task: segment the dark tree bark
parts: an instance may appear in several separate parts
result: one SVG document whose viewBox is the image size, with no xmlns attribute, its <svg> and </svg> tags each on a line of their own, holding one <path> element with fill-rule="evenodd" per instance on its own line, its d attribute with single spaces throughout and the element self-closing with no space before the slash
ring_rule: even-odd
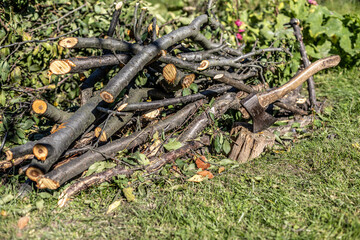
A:
<svg viewBox="0 0 360 240">
<path fill-rule="evenodd" d="M 36 113 L 45 117 L 57 123 L 63 123 L 72 116 L 73 113 L 63 111 L 59 109 L 54 106 L 43 100 L 38 99 L 34 101 L 32 105 L 32 110 Z"/>
</svg>

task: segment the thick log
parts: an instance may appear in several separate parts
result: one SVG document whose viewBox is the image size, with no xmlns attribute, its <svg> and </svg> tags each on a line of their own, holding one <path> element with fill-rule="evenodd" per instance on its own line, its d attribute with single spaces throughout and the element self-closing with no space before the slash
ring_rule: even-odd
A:
<svg viewBox="0 0 360 240">
<path fill-rule="evenodd" d="M 21 157 L 25 155 L 32 154 L 32 149 L 34 145 L 35 145 L 37 141 L 30 141 L 25 144 L 11 148 L 11 149 L 6 151 L 6 160 L 9 161 L 13 159 L 15 159 Z"/>
<path fill-rule="evenodd" d="M 107 159 L 109 155 L 112 156 L 119 151 L 133 148 L 145 142 L 156 132 L 167 132 L 183 124 L 187 119 L 191 115 L 204 103 L 201 99 L 200 101 L 187 105 L 172 116 L 164 120 L 160 121 L 156 125 L 149 126 L 142 130 L 134 133 L 129 136 L 120 139 L 106 144 L 92 151 L 88 152 L 68 163 L 63 165 L 56 169 L 46 174 L 38 180 L 38 188 L 46 188 L 55 189 L 52 187 L 58 187 L 70 179 L 80 174 L 89 168 L 93 163 Z"/>
<path fill-rule="evenodd" d="M 99 113 L 96 109 L 96 107 L 101 106 L 103 103 L 101 98 L 97 95 L 93 97 L 84 105 L 73 114 L 63 126 L 62 128 L 58 130 L 54 133 L 38 141 L 33 148 L 33 152 L 35 156 L 39 160 L 33 160 L 31 166 L 38 168 L 45 173 L 50 169 L 50 168 L 59 158 L 66 150 L 74 140 L 84 133 L 87 128 L 95 121 Z"/>
<path fill-rule="evenodd" d="M 72 113 L 66 112 L 59 109 L 54 106 L 43 100 L 37 99 L 32 104 L 32 110 L 36 113 L 40 115 L 44 116 L 49 119 L 52 120 L 57 123 L 62 123 L 64 122 L 72 116 Z"/>
<path fill-rule="evenodd" d="M 57 60 L 52 61 L 49 68 L 52 73 L 57 75 L 71 73 L 80 73 L 85 71 L 89 69 L 102 67 L 107 66 L 112 66 L 117 65 L 124 66 L 131 58 L 131 56 L 127 54 L 115 54 L 117 55 L 109 54 L 100 56 L 80 57 L 76 57 L 67 59 Z"/>
</svg>

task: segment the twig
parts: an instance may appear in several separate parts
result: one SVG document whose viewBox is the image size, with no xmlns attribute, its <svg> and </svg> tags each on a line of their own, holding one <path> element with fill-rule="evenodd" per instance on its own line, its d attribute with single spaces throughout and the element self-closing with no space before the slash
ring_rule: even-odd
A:
<svg viewBox="0 0 360 240">
<path fill-rule="evenodd" d="M 11 47 L 14 46 L 18 46 L 28 43 L 32 43 L 34 42 L 39 43 L 43 42 L 52 41 L 56 40 L 62 37 L 73 33 L 79 30 L 81 28 L 76 28 L 76 29 L 58 36 L 58 37 L 49 38 L 42 40 L 31 40 L 20 42 L 15 43 L 3 46 L 0 46 L 0 49 L 5 48 Z"/>
<path fill-rule="evenodd" d="M 0 17 L 0 23 L 8 33 L 9 29 L 6 25 L 2 20 Z"/>
<path fill-rule="evenodd" d="M 124 112 L 120 112 L 111 110 L 101 107 L 97 107 L 97 110 L 108 114 L 112 114 L 118 116 L 125 116 L 129 114 L 130 113 Z"/>
<path fill-rule="evenodd" d="M 8 55 L 7 56 L 4 60 L 5 63 L 16 51 L 17 53 L 17 51 L 20 47 L 20 45 L 16 47 L 15 50 L 14 50 Z M 10 73 L 9 76 L 10 78 Z M 0 48 L 1 50 L 1 46 Z"/>
<path fill-rule="evenodd" d="M 0 147 L 0 152 L 1 152 L 5 144 L 8 133 L 9 132 L 6 132 L 4 138 Z"/>
<path fill-rule="evenodd" d="M 64 18 L 79 10 L 87 5 L 87 3 L 84 4 L 77 8 L 67 13 L 61 17 L 51 22 L 47 23 L 29 31 L 29 33 L 33 32 L 44 27 L 58 22 Z"/>
</svg>

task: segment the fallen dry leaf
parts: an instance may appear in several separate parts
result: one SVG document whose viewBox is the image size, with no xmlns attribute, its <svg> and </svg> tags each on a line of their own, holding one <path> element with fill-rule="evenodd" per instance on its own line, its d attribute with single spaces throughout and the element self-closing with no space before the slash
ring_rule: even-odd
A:
<svg viewBox="0 0 360 240">
<path fill-rule="evenodd" d="M 196 165 L 199 169 L 205 170 L 209 168 L 211 165 L 209 163 L 205 163 L 207 162 L 207 160 L 205 156 L 201 156 L 199 157 L 195 157 L 195 161 Z"/>
<path fill-rule="evenodd" d="M 5 210 L 1 210 L 1 211 L 0 215 L 4 217 L 8 216 L 7 215 L 7 212 Z"/>
<path fill-rule="evenodd" d="M 192 182 L 202 182 L 205 178 L 206 177 L 197 174 L 195 175 L 187 180 L 187 181 Z"/>
<path fill-rule="evenodd" d="M 204 170 L 205 171 L 201 171 L 196 174 L 200 175 L 204 177 L 208 177 L 208 179 L 212 179 L 214 177 L 212 173 L 208 171 Z"/>
<path fill-rule="evenodd" d="M 25 217 L 22 217 L 19 219 L 17 224 L 19 229 L 24 229 L 27 225 L 30 219 L 28 216 L 23 216 Z"/>
<path fill-rule="evenodd" d="M 121 202 L 121 200 L 117 200 L 119 201 L 116 201 L 109 205 L 108 209 L 106 213 L 107 214 L 108 214 L 112 212 L 117 208 L 120 206 Z"/>
<path fill-rule="evenodd" d="M 134 196 L 132 192 L 133 192 L 133 188 L 129 187 L 128 188 L 124 188 L 123 191 L 124 194 L 128 202 L 135 201 L 136 197 Z"/>
<path fill-rule="evenodd" d="M 223 166 L 219 168 L 218 171 L 219 174 L 225 170 L 225 166 L 224 168 Z"/>
</svg>

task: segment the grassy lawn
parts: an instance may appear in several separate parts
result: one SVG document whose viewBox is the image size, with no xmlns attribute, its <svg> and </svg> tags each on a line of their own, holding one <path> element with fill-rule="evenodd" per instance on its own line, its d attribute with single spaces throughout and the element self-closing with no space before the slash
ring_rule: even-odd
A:
<svg viewBox="0 0 360 240">
<path fill-rule="evenodd" d="M 338 69 L 315 77 L 319 98 L 326 98 L 330 106 L 322 117 L 323 124 L 310 138 L 296 142 L 288 150 L 279 153 L 269 152 L 260 158 L 219 175 L 213 179 L 198 184 L 178 181 L 162 180 L 144 190 L 136 192 L 137 201 L 128 204 L 118 188 L 113 184 L 106 184 L 83 193 L 63 209 L 57 209 L 56 203 L 59 192 L 44 192 L 32 193 L 27 200 L 14 199 L 4 205 L 0 205 L 2 213 L 0 224 L 0 239 L 8 239 L 14 237 L 47 239 L 52 238 L 103 238 L 126 239 L 131 238 L 228 239 L 247 238 L 324 239 L 333 238 L 358 239 L 360 235 L 360 210 L 359 206 L 360 192 L 360 137 L 358 133 L 360 121 L 360 92 L 357 87 L 359 83 L 360 69 L 348 71 Z M 13 183 L 0 187 L 0 195 L 15 194 L 19 183 L 14 178 Z M 24 230 L 18 230 L 17 222 L 20 217 L 28 214 L 30 221 Z M 124 199 L 119 207 L 112 214 L 106 214 L 108 206 L 117 199 Z"/>
</svg>

